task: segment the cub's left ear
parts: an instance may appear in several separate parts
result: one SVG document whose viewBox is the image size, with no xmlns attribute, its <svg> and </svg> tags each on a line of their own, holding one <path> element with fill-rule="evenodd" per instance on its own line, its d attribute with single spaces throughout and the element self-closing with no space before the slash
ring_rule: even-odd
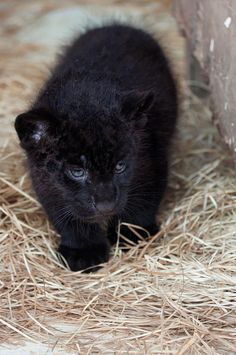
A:
<svg viewBox="0 0 236 355">
<path fill-rule="evenodd" d="M 122 114 L 126 116 L 131 121 L 135 124 L 136 127 L 143 128 L 146 124 L 148 119 L 147 117 L 147 113 L 148 111 L 151 107 L 153 103 L 154 99 L 154 95 L 152 91 L 135 91 L 128 93 L 124 98 L 122 108 Z"/>
<path fill-rule="evenodd" d="M 32 147 L 36 145 L 44 138 L 45 138 L 48 133 L 49 128 L 50 124 L 50 118 L 45 114 L 41 112 L 35 111 L 34 110 L 21 114 L 16 117 L 15 124 L 15 128 L 19 138 L 21 142 L 21 146 L 25 149 Z"/>
</svg>

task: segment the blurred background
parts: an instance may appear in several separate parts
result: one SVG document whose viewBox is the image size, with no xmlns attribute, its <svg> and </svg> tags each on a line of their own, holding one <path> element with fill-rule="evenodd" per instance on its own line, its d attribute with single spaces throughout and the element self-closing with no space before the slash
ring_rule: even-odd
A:
<svg viewBox="0 0 236 355">
<path fill-rule="evenodd" d="M 0 80 L 0 92 L 1 100 L 0 104 L 1 132 L 1 145 L 12 131 L 8 128 L 12 123 L 15 116 L 29 105 L 43 81 L 47 76 L 56 56 L 66 44 L 78 34 L 83 32 L 88 27 L 99 25 L 113 18 L 146 28 L 160 39 L 173 59 L 177 74 L 183 73 L 184 49 L 183 40 L 179 35 L 175 21 L 171 14 L 171 0 L 140 1 L 94 0 L 89 1 L 75 0 L 38 0 L 34 1 L 24 0 L 18 1 L 11 0 L 9 1 L 1 1 L 0 7 L 1 15 L 1 23 L 0 30 L 1 38 L 0 49 L 1 53 L 0 60 L 1 75 Z"/>
</svg>

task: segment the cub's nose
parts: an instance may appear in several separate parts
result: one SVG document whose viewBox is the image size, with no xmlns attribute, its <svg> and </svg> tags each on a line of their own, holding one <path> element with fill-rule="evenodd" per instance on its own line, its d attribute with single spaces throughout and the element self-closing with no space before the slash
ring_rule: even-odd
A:
<svg viewBox="0 0 236 355">
<path fill-rule="evenodd" d="M 115 206 L 115 200 L 114 202 L 112 201 L 101 201 L 103 202 L 98 202 L 96 205 L 97 210 L 101 213 L 103 214 L 110 213 L 114 210 Z"/>
</svg>

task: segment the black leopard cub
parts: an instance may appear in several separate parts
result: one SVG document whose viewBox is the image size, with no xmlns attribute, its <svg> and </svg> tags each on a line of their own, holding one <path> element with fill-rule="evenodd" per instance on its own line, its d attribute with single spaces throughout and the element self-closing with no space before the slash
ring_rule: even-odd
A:
<svg viewBox="0 0 236 355">
<path fill-rule="evenodd" d="M 114 24 L 89 30 L 78 38 L 66 51 L 60 60 L 29 111 L 21 114 L 16 118 L 15 125 L 22 147 L 26 152 L 33 185 L 39 200 L 56 230 L 61 236 L 59 251 L 64 256 L 72 270 L 80 270 L 93 267 L 109 259 L 110 245 L 116 241 L 118 221 L 126 222 L 141 226 L 152 234 L 156 232 L 155 216 L 167 184 L 169 143 L 174 131 L 177 117 L 177 97 L 176 86 L 166 58 L 158 43 L 148 34 L 142 30 L 123 25 Z M 128 227 L 122 226 L 121 232 L 126 238 L 135 239 Z M 107 224 L 107 231 L 102 227 Z"/>
</svg>

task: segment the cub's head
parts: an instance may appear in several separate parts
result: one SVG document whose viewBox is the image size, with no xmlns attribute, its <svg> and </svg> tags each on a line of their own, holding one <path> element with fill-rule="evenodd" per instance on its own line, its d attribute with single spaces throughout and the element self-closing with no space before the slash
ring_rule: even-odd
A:
<svg viewBox="0 0 236 355">
<path fill-rule="evenodd" d="M 150 104 L 150 95 L 139 95 L 132 93 L 125 97 L 121 104 L 110 110 L 100 110 L 93 107 L 72 106 L 53 112 L 47 108 L 38 108 L 20 115 L 16 118 L 15 125 L 22 147 L 26 150 L 34 186 L 42 204 L 52 204 L 51 208 L 65 209 L 76 219 L 81 219 L 88 222 L 98 222 L 115 215 L 119 215 L 125 208 L 127 202 L 129 190 L 137 165 L 137 159 L 141 134 L 147 122 L 145 111 L 145 105 Z"/>
</svg>

